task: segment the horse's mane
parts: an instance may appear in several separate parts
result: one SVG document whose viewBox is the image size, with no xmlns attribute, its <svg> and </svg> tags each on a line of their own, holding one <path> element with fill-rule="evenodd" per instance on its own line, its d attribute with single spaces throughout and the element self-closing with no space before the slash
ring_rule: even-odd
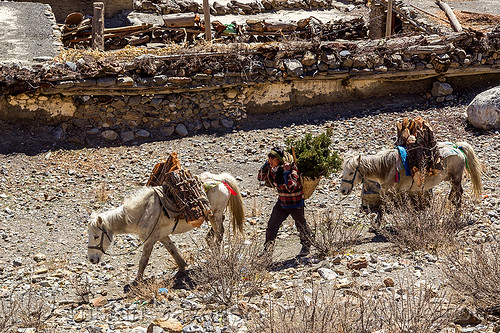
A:
<svg viewBox="0 0 500 333">
<path fill-rule="evenodd" d="M 359 167 L 360 171 L 364 173 L 371 174 L 377 174 L 381 172 L 392 168 L 396 161 L 395 156 L 397 152 L 395 149 L 386 149 L 381 151 L 374 155 L 362 155 Z M 351 166 L 356 167 L 358 162 L 358 156 L 347 157 L 346 162 Z"/>
<path fill-rule="evenodd" d="M 386 149 L 374 155 L 370 155 L 361 161 L 361 167 L 367 172 L 376 172 L 382 170 L 386 170 L 390 169 L 394 166 L 396 159 L 395 159 L 397 151 L 394 149 Z"/>
<path fill-rule="evenodd" d="M 154 190 L 150 187 L 143 187 L 129 195 L 125 197 L 123 204 L 123 212 L 125 216 L 127 223 L 131 223 L 131 221 L 136 221 L 141 217 L 136 214 L 143 215 L 143 210 L 141 207 L 147 203 L 146 199 Z"/>
</svg>

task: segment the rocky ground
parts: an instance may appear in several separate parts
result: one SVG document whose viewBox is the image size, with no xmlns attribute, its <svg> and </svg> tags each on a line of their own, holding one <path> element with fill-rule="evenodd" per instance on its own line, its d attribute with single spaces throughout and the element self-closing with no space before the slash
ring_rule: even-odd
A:
<svg viewBox="0 0 500 333">
<path fill-rule="evenodd" d="M 464 117 L 467 104 L 473 96 L 463 95 L 446 104 L 435 104 L 417 96 L 398 96 L 349 103 L 302 108 L 283 113 L 251 116 L 246 123 L 225 132 L 207 133 L 183 138 L 173 137 L 165 141 L 135 142 L 127 146 L 112 146 L 103 141 L 91 147 L 81 148 L 60 143 L 52 137 L 51 129 L 17 128 L 1 124 L 2 141 L 11 142 L 10 153 L 0 155 L 0 304 L 6 305 L 12 292 L 31 291 L 34 300 L 41 297 L 55 311 L 46 322 L 47 330 L 53 332 L 87 331 L 92 332 L 143 332 L 155 318 L 171 318 L 184 332 L 245 331 L 247 322 L 237 306 L 228 310 L 207 305 L 202 295 L 191 290 L 166 288 L 167 296 L 155 302 L 138 302 L 124 294 L 123 288 L 135 275 L 139 255 L 138 251 L 122 256 L 105 256 L 100 264 L 92 265 L 86 260 L 87 220 L 92 211 L 102 211 L 121 204 L 123 197 L 144 185 L 155 163 L 165 159 L 169 152 L 178 152 L 183 166 L 196 174 L 206 170 L 215 173 L 226 171 L 238 178 L 247 212 L 246 235 L 256 235 L 258 242 L 262 242 L 267 219 L 276 196 L 270 189 L 261 186 L 256 180 L 258 170 L 271 146 L 283 144 L 287 137 L 298 137 L 307 132 L 318 133 L 332 127 L 334 147 L 343 155 L 351 152 L 372 153 L 392 145 L 395 134 L 393 128 L 395 121 L 419 115 L 429 120 L 439 141 L 468 141 L 473 145 L 480 158 L 487 163 L 488 171 L 484 178 L 485 196 L 473 209 L 474 224 L 468 228 L 467 234 L 480 240 L 500 234 L 500 161 L 497 156 L 500 145 L 500 131 L 480 132 L 469 126 Z M 349 287 L 356 278 L 363 278 L 363 284 L 368 287 L 379 285 L 388 277 L 396 278 L 403 271 L 416 278 L 424 277 L 440 286 L 444 281 L 439 268 L 441 257 L 423 253 L 419 255 L 399 251 L 392 245 L 365 231 L 362 243 L 336 258 L 319 258 L 313 253 L 300 261 L 294 259 L 300 248 L 297 235 L 291 221 L 287 221 L 281 229 L 274 258 L 275 266 L 269 273 L 269 279 L 261 294 L 251 300 L 241 297 L 257 311 L 266 311 L 266 299 L 284 297 L 279 293 L 293 285 L 307 293 L 311 282 L 327 285 Z M 343 207 L 348 219 L 368 224 L 373 216 L 359 212 L 359 189 L 344 201 L 337 191 L 340 177 L 338 173 L 321 181 L 319 188 L 307 203 L 307 218 L 311 220 L 327 209 Z M 172 276 L 175 272 L 174 262 L 162 247 L 156 246 L 145 276 Z M 193 257 L 208 228 L 204 225 L 200 229 L 173 238 L 186 258 Z M 88 275 L 93 304 L 80 304 L 75 281 Z M 133 236 L 119 236 L 110 251 L 116 253 L 132 249 L 139 243 Z M 468 332 L 498 332 L 500 323 L 490 319 L 462 329 Z M 347 267 L 349 261 L 362 255 L 369 258 L 369 267 L 357 273 Z"/>
</svg>

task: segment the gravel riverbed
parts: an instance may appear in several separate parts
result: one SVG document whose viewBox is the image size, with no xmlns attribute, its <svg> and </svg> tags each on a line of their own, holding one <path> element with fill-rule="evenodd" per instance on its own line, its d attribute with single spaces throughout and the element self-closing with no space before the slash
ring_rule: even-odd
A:
<svg viewBox="0 0 500 333">
<path fill-rule="evenodd" d="M 205 170 L 215 173 L 226 171 L 237 177 L 246 208 L 246 235 L 256 235 L 258 241 L 263 242 L 266 222 L 277 196 L 272 190 L 261 186 L 255 177 L 271 146 L 282 145 L 287 137 L 299 137 L 307 132 L 321 133 L 327 128 L 333 128 L 333 147 L 343 155 L 349 153 L 373 153 L 392 146 L 395 136 L 394 123 L 405 117 L 421 116 L 430 122 L 438 141 L 467 141 L 471 143 L 480 159 L 485 162 L 488 171 L 483 180 L 485 191 L 483 199 L 473 207 L 474 225 L 469 226 L 468 236 L 483 239 L 500 235 L 500 163 L 499 159 L 500 131 L 478 131 L 467 124 L 464 114 L 472 96 L 463 95 L 446 104 L 436 104 L 417 96 L 396 96 L 341 104 L 298 108 L 284 113 L 253 115 L 243 124 L 225 132 L 199 134 L 185 138 L 173 137 L 162 141 L 138 142 L 125 146 L 112 146 L 103 141 L 86 148 L 68 146 L 53 139 L 50 129 L 22 128 L 1 124 L 4 142 L 11 142 L 10 153 L 0 154 L 0 300 L 4 305 L 14 290 L 32 290 L 56 310 L 45 325 L 50 332 L 144 332 L 154 318 L 170 317 L 182 324 L 184 332 L 246 331 L 246 318 L 238 311 L 211 308 L 201 301 L 203 297 L 191 290 L 168 290 L 169 297 L 152 304 L 138 303 L 124 296 L 123 287 L 134 278 L 140 252 L 116 257 L 104 256 L 101 264 L 93 265 L 86 259 L 87 223 L 91 211 L 101 211 L 120 205 L 124 197 L 145 184 L 155 163 L 164 160 L 170 152 L 178 152 L 183 167 L 197 174 Z M 361 244 L 341 256 L 336 269 L 346 273 L 340 278 L 331 278 L 337 283 L 356 278 L 347 267 L 348 261 L 360 254 L 371 253 L 370 269 L 362 274 L 367 284 L 378 285 L 389 275 L 405 270 L 442 281 L 437 264 L 441 259 L 425 253 L 419 259 L 396 250 L 390 242 L 373 242 L 373 234 L 366 232 Z M 313 254 L 287 267 L 300 249 L 297 233 L 290 220 L 281 229 L 273 261 L 283 263 L 283 269 L 270 271 L 270 281 L 265 291 L 251 302 L 259 310 L 265 311 L 265 298 L 287 288 L 290 281 L 300 286 L 308 281 L 331 282 L 322 268 L 332 269 L 335 258 L 318 258 Z M 338 207 L 341 196 L 338 192 L 340 172 L 327 179 L 322 179 L 319 187 L 307 203 L 306 217 L 311 220 L 319 212 Z M 169 254 L 157 243 L 145 275 L 173 275 L 176 267 Z M 84 274 L 92 280 L 92 299 L 103 296 L 105 305 L 78 304 L 72 280 Z M 206 234 L 207 225 L 186 234 L 172 237 L 185 257 L 189 257 Z M 359 212 L 360 188 L 340 203 L 350 219 L 368 224 L 373 216 Z M 134 236 L 118 236 L 111 249 L 116 252 L 132 249 L 138 242 Z M 498 329 L 499 322 L 480 323 L 468 331 L 489 332 Z M 466 180 L 465 191 L 469 194 L 470 181 Z"/>
</svg>

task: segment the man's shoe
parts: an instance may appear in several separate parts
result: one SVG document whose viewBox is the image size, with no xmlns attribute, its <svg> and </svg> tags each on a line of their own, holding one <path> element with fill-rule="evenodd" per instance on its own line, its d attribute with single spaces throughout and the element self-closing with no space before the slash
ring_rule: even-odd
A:
<svg viewBox="0 0 500 333">
<path fill-rule="evenodd" d="M 268 243 L 264 245 L 264 249 L 263 250 L 258 256 L 259 258 L 266 257 L 272 257 L 274 250 L 274 243 Z"/>
<path fill-rule="evenodd" d="M 298 257 L 303 257 L 309 255 L 310 251 L 310 247 L 306 246 L 302 246 L 302 247 L 298 255 Z"/>
</svg>

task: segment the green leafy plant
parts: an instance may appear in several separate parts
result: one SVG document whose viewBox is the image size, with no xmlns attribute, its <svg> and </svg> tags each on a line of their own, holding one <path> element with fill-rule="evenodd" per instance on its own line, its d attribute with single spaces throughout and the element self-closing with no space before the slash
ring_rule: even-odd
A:
<svg viewBox="0 0 500 333">
<path fill-rule="evenodd" d="M 314 136 L 310 133 L 307 133 L 303 138 L 295 139 L 296 140 L 290 138 L 286 140 L 286 148 L 289 153 L 292 154 L 292 146 L 295 152 L 297 166 L 303 176 L 313 178 L 330 175 L 332 172 L 337 171 L 341 168 L 342 160 L 334 150 L 330 149 L 332 130 L 329 129 L 324 133 Z"/>
</svg>

